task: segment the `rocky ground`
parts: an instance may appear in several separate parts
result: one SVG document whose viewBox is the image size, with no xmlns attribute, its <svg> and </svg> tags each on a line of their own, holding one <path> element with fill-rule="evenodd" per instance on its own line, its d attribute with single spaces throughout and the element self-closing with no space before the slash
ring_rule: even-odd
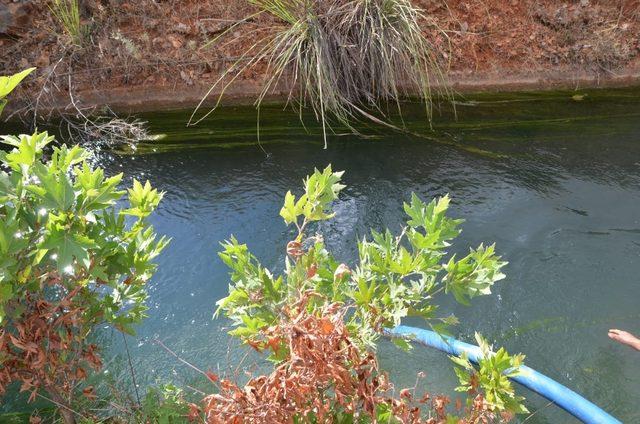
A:
<svg viewBox="0 0 640 424">
<path fill-rule="evenodd" d="M 21 99 L 32 104 L 60 106 L 69 103 L 69 87 L 82 100 L 89 103 L 154 104 L 158 106 L 192 102 L 237 58 L 254 42 L 267 34 L 276 22 L 271 18 L 263 15 L 234 27 L 214 44 L 206 46 L 207 42 L 253 13 L 253 7 L 245 0 L 81 0 L 83 21 L 88 32 L 81 46 L 73 45 L 49 10 L 47 0 L 0 0 L 0 74 L 10 74 L 30 66 L 38 66 L 37 74 L 19 93 Z M 439 52 L 441 63 L 447 68 L 450 81 L 461 87 L 499 87 L 509 85 L 538 87 L 560 83 L 566 86 L 587 80 L 591 85 L 611 81 L 637 83 L 640 72 L 640 0 L 414 0 L 424 11 L 424 31 Z M 263 76 L 264 67 L 257 67 L 244 73 L 238 85 L 231 93 L 237 96 L 253 95 Z"/>
</svg>

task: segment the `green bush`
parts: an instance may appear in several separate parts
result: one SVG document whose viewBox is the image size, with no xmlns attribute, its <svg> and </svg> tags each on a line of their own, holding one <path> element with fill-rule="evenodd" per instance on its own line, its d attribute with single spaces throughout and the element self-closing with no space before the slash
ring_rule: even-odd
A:
<svg viewBox="0 0 640 424">
<path fill-rule="evenodd" d="M 445 260 L 447 250 L 460 232 L 459 225 L 464 221 L 446 217 L 450 199 L 446 196 L 424 204 L 414 193 L 410 203 L 403 205 L 408 217 L 406 225 L 397 236 L 387 230 L 380 232 L 373 231 L 370 239 L 365 238 L 358 243 L 359 262 L 353 270 L 345 264 L 339 264 L 326 249 L 320 235 L 307 236 L 306 232 L 310 223 L 329 219 L 335 216 L 330 207 L 344 186 L 340 184 L 342 173 L 333 173 L 330 166 L 321 172 L 317 171 L 304 181 L 305 192 L 299 199 L 288 191 L 281 214 L 286 224 L 295 226 L 297 234 L 287 248 L 288 255 L 284 276 L 274 276 L 241 244 L 234 238 L 223 244 L 222 260 L 233 270 L 229 296 L 219 301 L 219 309 L 232 319 L 237 328 L 231 333 L 250 341 L 260 328 L 275 324 L 284 306 L 297 300 L 302 292 L 311 290 L 322 295 L 329 301 L 345 302 L 353 311 L 349 318 L 349 326 L 358 337 L 359 344 L 372 348 L 384 329 L 391 329 L 400 324 L 402 318 L 412 316 L 423 318 L 426 324 L 439 330 L 456 321 L 452 316 L 438 317 L 435 296 L 451 292 L 459 302 L 466 304 L 474 297 L 489 294 L 493 284 L 505 277 L 500 271 L 505 264 L 494 252 L 494 247 L 481 245 L 462 258 L 451 257 Z"/>
<path fill-rule="evenodd" d="M 406 316 L 422 318 L 425 324 L 440 332 L 458 321 L 454 317 L 439 314 L 436 299 L 449 292 L 459 302 L 466 305 L 477 296 L 489 295 L 494 284 L 505 277 L 501 270 L 506 263 L 496 255 L 494 247 L 481 245 L 462 258 L 446 255 L 453 241 L 460 233 L 461 220 L 448 217 L 449 200 L 447 196 L 425 203 L 414 194 L 404 208 L 407 215 L 406 224 L 398 234 L 372 231 L 371 237 L 358 242 L 359 261 L 354 267 L 339 263 L 326 249 L 321 234 L 312 234 L 309 226 L 315 222 L 331 219 L 335 215 L 330 206 L 344 187 L 341 183 L 342 172 L 335 172 L 329 167 L 304 179 L 304 193 L 299 197 L 287 192 L 281 214 L 286 224 L 295 226 L 295 237 L 288 243 L 284 275 L 275 275 L 265 268 L 246 246 L 233 238 L 224 243 L 220 257 L 231 270 L 230 294 L 218 302 L 218 311 L 231 319 L 234 328 L 229 332 L 257 350 L 270 352 L 270 359 L 279 364 L 296 359 L 290 357 L 290 347 L 282 336 L 274 337 L 272 332 L 300 308 L 301 299 L 309 299 L 302 304 L 309 316 L 322 317 L 328 312 L 339 310 L 346 323 L 350 340 L 362 352 L 375 352 L 377 342 L 387 329 L 396 328 Z M 457 371 L 461 379 L 461 390 L 474 394 L 482 393 L 482 412 L 508 411 L 520 413 L 526 411 L 520 404 L 521 398 L 515 396 L 506 376 L 515 376 L 522 357 L 510 357 L 503 349 L 494 355 L 482 341 L 485 358 L 480 365 L 478 384 L 470 384 L 472 367 L 465 358 L 457 360 L 465 369 Z M 401 349 L 410 349 L 411 338 L 393 340 Z M 292 366 L 287 362 L 277 370 Z"/>
<path fill-rule="evenodd" d="M 164 237 L 157 239 L 154 228 L 145 221 L 157 206 L 163 195 L 146 183 L 134 181 L 125 200 L 125 192 L 118 188 L 122 181 L 122 174 L 106 178 L 102 169 L 93 169 L 87 161 L 89 154 L 80 147 L 53 147 L 50 158 L 46 160 L 43 151 L 53 140 L 46 132 L 32 135 L 4 136 L 2 142 L 14 148 L 9 152 L 0 152 L 0 161 L 9 172 L 0 171 L 0 327 L 0 394 L 12 382 L 21 381 L 21 391 L 30 391 L 32 400 L 44 390 L 58 404 L 69 405 L 76 385 L 85 379 L 90 368 L 100 369 L 99 347 L 91 343 L 91 336 L 98 325 L 109 324 L 126 333 L 132 334 L 134 325 L 145 317 L 146 283 L 156 270 L 154 260 L 168 242 Z M 68 422 L 73 421 L 73 414 L 61 407 L 61 412 Z M 88 397 L 95 396 L 90 387 L 83 390 Z M 115 208 L 120 202 L 122 209 Z"/>
</svg>

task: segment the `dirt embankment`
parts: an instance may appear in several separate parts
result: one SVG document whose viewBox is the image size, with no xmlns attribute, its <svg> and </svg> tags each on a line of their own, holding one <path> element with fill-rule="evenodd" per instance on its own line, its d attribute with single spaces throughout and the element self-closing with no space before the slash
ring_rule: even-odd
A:
<svg viewBox="0 0 640 424">
<path fill-rule="evenodd" d="M 255 42 L 273 29 L 273 18 L 261 15 L 235 27 L 210 47 L 203 45 L 255 11 L 246 0 L 81 0 L 83 21 L 88 33 L 81 47 L 73 46 L 51 14 L 46 0 L 0 0 L 0 74 L 9 74 L 30 66 L 38 66 L 38 72 L 16 97 L 45 109 L 53 106 L 64 107 L 71 101 L 70 86 L 78 105 L 108 105 L 135 110 L 193 105 L 220 74 Z M 424 11 L 424 31 L 437 50 L 452 85 L 460 90 L 513 89 L 609 85 L 630 85 L 640 83 L 640 0 L 414 0 Z M 238 83 L 229 90 L 230 98 L 248 99 L 256 95 L 263 77 L 264 67 L 256 67 L 243 73 Z"/>
</svg>

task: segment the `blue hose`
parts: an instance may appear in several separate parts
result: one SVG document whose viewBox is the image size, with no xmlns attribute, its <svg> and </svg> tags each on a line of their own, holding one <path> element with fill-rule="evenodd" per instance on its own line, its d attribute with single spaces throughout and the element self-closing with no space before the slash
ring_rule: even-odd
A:
<svg viewBox="0 0 640 424">
<path fill-rule="evenodd" d="M 603 410 L 575 392 L 546 376 L 526 366 L 521 366 L 519 376 L 512 378 L 517 382 L 551 401 L 586 424 L 621 424 L 621 422 Z M 434 348 L 452 355 L 458 356 L 465 351 L 470 361 L 477 363 L 482 354 L 479 347 L 446 336 L 442 336 L 432 331 L 406 326 L 400 326 L 387 333 L 392 337 L 406 337 L 418 343 Z"/>
</svg>

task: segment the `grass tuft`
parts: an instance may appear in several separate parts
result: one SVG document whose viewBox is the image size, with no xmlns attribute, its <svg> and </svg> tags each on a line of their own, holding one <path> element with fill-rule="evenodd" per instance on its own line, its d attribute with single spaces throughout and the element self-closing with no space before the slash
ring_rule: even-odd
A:
<svg viewBox="0 0 640 424">
<path fill-rule="evenodd" d="M 218 107 L 227 88 L 243 73 L 258 64 L 267 63 L 266 79 L 256 102 L 258 112 L 266 95 L 285 81 L 290 89 L 288 103 L 298 108 L 301 118 L 303 109 L 309 107 L 322 124 L 325 148 L 327 144 L 327 133 L 336 123 L 357 133 L 353 123 L 363 119 L 397 128 L 390 122 L 388 110 L 384 105 L 393 105 L 402 117 L 401 100 L 417 93 L 424 104 L 427 120 L 431 122 L 435 87 L 449 99 L 452 95 L 432 44 L 425 37 L 420 26 L 426 17 L 408 0 L 246 0 L 258 8 L 259 12 L 272 14 L 279 22 L 272 35 L 253 44 L 215 83 L 197 107 L 189 121 L 190 125 L 198 123 L 208 116 Z M 216 89 L 220 89 L 220 94 L 214 107 L 197 120 L 196 115 L 206 99 Z"/>
<path fill-rule="evenodd" d="M 52 13 L 74 44 L 81 46 L 84 40 L 85 34 L 85 26 L 82 24 L 80 15 L 79 0 L 51 0 L 49 7 Z"/>
</svg>

